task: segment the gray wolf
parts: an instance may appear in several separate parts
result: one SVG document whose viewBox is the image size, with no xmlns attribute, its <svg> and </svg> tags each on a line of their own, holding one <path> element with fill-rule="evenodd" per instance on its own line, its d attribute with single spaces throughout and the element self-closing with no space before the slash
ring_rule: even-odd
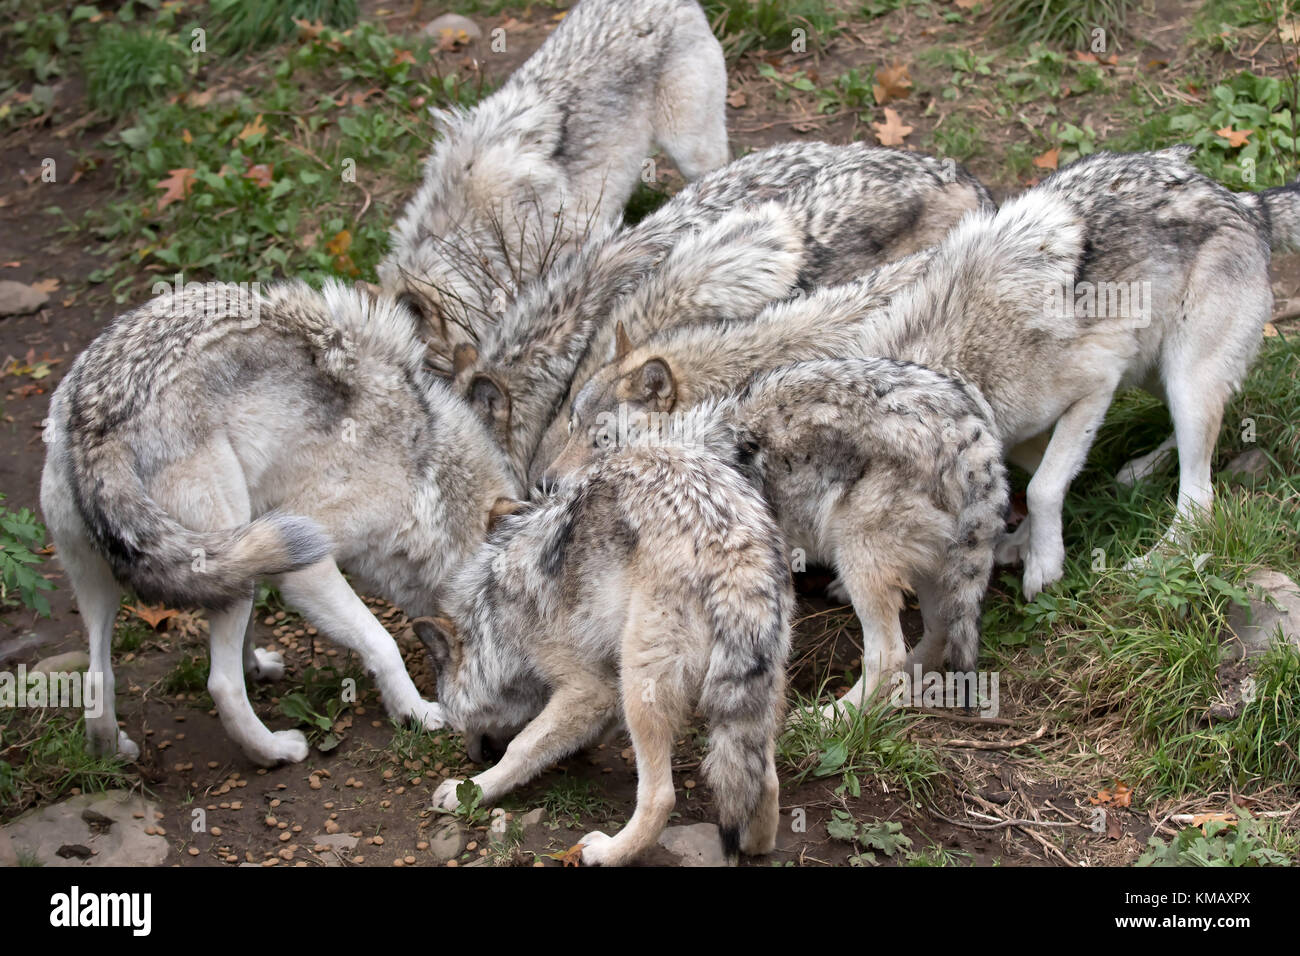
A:
<svg viewBox="0 0 1300 956">
<path fill-rule="evenodd" d="M 1158 449 L 1127 464 L 1118 476 L 1129 483 L 1150 473 L 1176 445 L 1180 474 L 1175 520 L 1162 541 L 1171 542 L 1188 519 L 1212 507 L 1211 460 L 1226 403 L 1246 375 L 1273 305 L 1268 270 L 1271 249 L 1300 246 L 1300 183 L 1252 194 L 1233 193 L 1199 173 L 1189 162 L 1194 149 L 1182 146 L 1150 153 L 1096 153 L 1059 170 L 1029 192 L 1065 201 L 1084 224 L 1085 257 L 1079 273 L 1065 290 L 1055 290 L 1052 309 L 1060 319 L 1049 335 L 1073 341 L 1061 357 L 1077 369 L 1060 383 L 1061 395 L 1075 401 L 1050 433 L 1014 450 L 1012 459 L 1034 473 L 1027 491 L 1030 516 L 1000 548 L 1001 561 L 1024 560 L 1026 597 L 1061 577 L 1064 552 L 1060 540 L 1060 505 L 1117 388 L 1141 387 L 1165 401 L 1174 423 L 1174 435 Z M 1005 436 L 1011 445 L 1036 436 L 1020 433 Z"/>
<path fill-rule="evenodd" d="M 291 282 L 209 309 L 203 285 L 190 283 L 179 296 L 170 294 L 120 317 L 81 354 L 52 396 L 41 506 L 88 629 L 92 673 L 103 674 L 106 707 L 86 720 L 90 743 L 101 752 L 138 756 L 138 746 L 116 725 L 111 633 L 123 586 L 145 600 L 209 611 L 211 668 L 208 686 L 228 734 L 260 765 L 305 759 L 306 738 L 295 729 L 273 733 L 259 721 L 247 698 L 243 674 L 273 680 L 284 672 L 280 655 L 252 647 L 248 632 L 256 578 L 272 576 L 285 598 L 327 636 L 358 654 L 374 677 L 389 713 L 434 728 L 444 725 L 440 706 L 420 699 L 392 638 L 348 585 L 340 569 L 414 613 L 429 613 L 431 588 L 481 544 L 497 501 L 518 496 L 504 458 L 473 412 L 422 368 L 424 349 L 408 309 L 331 282 L 320 293 Z"/>
<path fill-rule="evenodd" d="M 690 407 L 676 402 L 677 384 L 668 366 L 657 359 L 643 365 L 640 379 L 654 399 L 599 416 L 590 426 L 577 427 L 556 468 L 602 456 L 627 445 L 653 444 L 674 431 L 721 457 L 733 458 L 767 500 L 789 545 L 812 561 L 834 567 L 849 595 L 863 630 L 863 672 L 842 701 L 861 707 L 876 687 L 903 671 L 907 653 L 898 617 L 905 591 L 917 593 L 926 627 L 912 658 L 924 671 L 939 670 L 946 652 L 954 671 L 975 672 L 979 650 L 980 610 L 1008 497 L 1001 452 L 987 404 L 975 389 L 931 369 L 880 357 L 806 361 L 758 374 L 732 394 Z"/>
<path fill-rule="evenodd" d="M 392 231 L 391 252 L 378 268 L 381 289 L 399 298 L 420 316 L 436 367 L 446 371 L 455 345 L 475 341 L 522 285 L 538 277 L 593 231 L 618 220 L 657 141 L 687 179 L 694 179 L 728 161 L 725 115 L 726 78 L 723 54 L 695 0 L 584 0 L 572 8 L 544 44 L 496 92 L 469 110 L 433 111 L 440 140 L 426 163 L 423 183 Z"/>
<path fill-rule="evenodd" d="M 440 590 L 445 617 L 414 621 L 438 669 L 438 698 L 453 726 L 464 733 L 472 759 L 481 760 L 485 747 L 509 740 L 501 761 L 472 779 L 491 802 L 624 722 L 635 747 L 638 781 L 636 812 L 616 837 L 595 833 L 582 838 L 584 864 L 617 865 L 631 861 L 656 841 L 675 803 L 671 761 L 674 742 L 697 705 L 708 722 L 710 745 L 703 769 L 715 795 L 725 855 L 768 853 L 774 845 L 779 810 L 774 741 L 782 720 L 792 592 L 782 539 L 758 491 L 727 461 L 698 448 L 667 443 L 603 458 L 545 499 L 501 520 L 480 551 Z M 435 790 L 434 805 L 454 810 L 460 781 L 449 778 Z"/>
<path fill-rule="evenodd" d="M 737 207 L 777 203 L 785 224 L 799 239 L 802 254 L 796 285 L 804 291 L 849 280 L 875 267 L 933 245 L 969 210 L 993 208 L 987 191 L 958 164 L 899 150 L 811 143 L 789 144 L 753 153 L 696 181 L 636 227 L 596 237 L 514 301 L 500 322 L 488 329 L 476 346 L 463 348 L 455 369 L 454 386 L 491 421 L 519 477 L 528 485 L 534 484 L 562 444 L 569 403 L 589 374 L 610 360 L 614 350 L 615 306 L 659 269 L 671 248 L 684 237 L 700 231 Z M 646 335 L 658 328 L 727 317 L 726 311 L 688 309 L 678 314 L 660 307 L 639 324 Z M 769 256 L 770 244 L 750 243 L 751 258 Z M 672 277 L 673 283 L 694 281 L 686 269 Z M 742 295 L 745 286 L 737 280 L 732 286 Z M 724 229 L 719 236 L 744 236 Z"/>
</svg>

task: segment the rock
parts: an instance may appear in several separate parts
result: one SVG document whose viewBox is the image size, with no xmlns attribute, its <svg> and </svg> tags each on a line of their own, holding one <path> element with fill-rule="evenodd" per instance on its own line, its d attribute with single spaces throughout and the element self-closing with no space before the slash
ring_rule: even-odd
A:
<svg viewBox="0 0 1300 956">
<path fill-rule="evenodd" d="M 329 850 L 319 851 L 318 855 L 323 859 L 327 867 L 341 867 L 345 858 L 350 859 L 359 841 L 357 837 L 346 834 L 319 834 L 312 838 L 314 846 L 328 846 Z"/>
<path fill-rule="evenodd" d="M 458 856 L 465 849 L 466 837 L 459 824 L 453 819 L 447 819 L 434 827 L 426 839 L 429 844 L 429 854 L 439 862 L 445 862 Z"/>
<path fill-rule="evenodd" d="M 153 827 L 157 805 L 121 789 L 101 793 L 79 795 L 49 806 L 32 810 L 10 823 L 5 830 L 16 852 L 29 855 L 44 866 L 158 866 L 164 862 L 170 848 L 165 837 L 144 833 L 146 826 Z M 92 810 L 91 820 L 109 819 L 111 824 L 96 823 L 93 827 L 82 815 Z M 77 859 L 80 847 L 94 854 L 87 859 Z"/>
<path fill-rule="evenodd" d="M 545 810 L 542 808 L 537 808 L 526 813 L 516 818 L 520 824 L 524 831 L 541 825 L 545 820 Z"/>
<path fill-rule="evenodd" d="M 37 674 L 72 673 L 89 670 L 89 658 L 87 653 L 83 651 L 74 651 L 49 657 L 41 660 L 28 670 L 28 674 Z"/>
<path fill-rule="evenodd" d="M 679 859 L 679 865 L 689 867 L 718 867 L 726 865 L 718 827 L 711 823 L 699 823 L 695 825 L 667 827 L 659 837 L 659 844 Z"/>
<path fill-rule="evenodd" d="M 36 311 L 48 302 L 49 298 L 47 293 L 27 285 L 9 280 L 0 280 L 0 316 L 29 314 Z"/>
<path fill-rule="evenodd" d="M 1261 596 L 1251 598 L 1249 609 L 1234 604 L 1228 614 L 1228 625 L 1241 643 L 1241 655 L 1248 659 L 1261 657 L 1267 652 L 1280 627 L 1282 639 L 1300 650 L 1300 587 L 1287 576 L 1271 570 L 1262 570 L 1254 573 L 1247 579 L 1247 583 L 1257 588 Z"/>
<path fill-rule="evenodd" d="M 450 30 L 453 38 L 458 37 L 463 32 L 468 38 L 468 42 L 474 42 L 482 37 L 481 28 L 472 20 L 464 16 L 452 12 L 438 17 L 431 21 L 423 28 L 422 33 L 436 39 L 440 39 L 444 30 Z"/>
<path fill-rule="evenodd" d="M 0 868 L 9 867 L 16 867 L 19 863 L 17 853 L 8 834 L 4 829 L 0 829 Z"/>
<path fill-rule="evenodd" d="M 1265 452 L 1259 448 L 1254 448 L 1240 454 L 1230 461 L 1222 470 L 1224 474 L 1237 476 L 1239 483 L 1249 484 L 1266 479 L 1273 465 Z"/>
</svg>

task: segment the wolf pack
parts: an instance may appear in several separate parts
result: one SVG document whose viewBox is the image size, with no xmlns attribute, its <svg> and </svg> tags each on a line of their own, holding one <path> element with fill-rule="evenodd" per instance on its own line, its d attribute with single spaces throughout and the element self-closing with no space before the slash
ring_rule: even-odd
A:
<svg viewBox="0 0 1300 956">
<path fill-rule="evenodd" d="M 309 743 L 299 730 L 270 731 L 250 706 L 245 681 L 281 678 L 283 657 L 252 645 L 255 582 L 266 579 L 326 637 L 360 657 L 392 718 L 462 733 L 470 760 L 494 765 L 472 778 L 489 803 L 621 727 L 631 736 L 638 778 L 635 812 L 617 834 L 583 838 L 584 864 L 625 864 L 654 844 L 674 808 L 673 743 L 697 713 L 708 726 L 707 778 L 727 860 L 773 850 L 780 806 L 775 744 L 784 724 L 792 610 L 791 554 L 830 568 L 862 627 L 861 676 L 816 719 L 848 720 L 909 667 L 967 673 L 978 669 L 981 604 L 994 564 L 1020 564 L 1029 599 L 1063 576 L 1062 502 L 1118 389 L 1141 386 L 1168 405 L 1174 434 L 1124 467 L 1119 480 L 1139 481 L 1177 454 L 1177 514 L 1159 547 L 1179 548 L 1186 523 L 1212 506 L 1211 459 L 1226 402 L 1244 378 L 1271 313 L 1270 251 L 1300 246 L 1300 184 L 1236 194 L 1195 170 L 1189 148 L 1087 155 L 998 206 L 977 179 L 956 163 L 898 149 L 793 141 L 728 161 L 725 58 L 696 0 L 580 0 L 532 57 L 475 108 L 433 114 L 437 136 L 420 187 L 396 223 L 377 285 L 283 281 L 217 309 L 190 285 L 118 317 L 79 357 L 52 396 L 40 503 L 88 632 L 92 671 L 103 675 L 106 704 L 86 725 L 94 749 L 133 760 L 140 750 L 116 719 L 110 639 L 124 588 L 145 601 L 206 610 L 210 626 L 210 692 L 225 730 L 256 765 L 305 760 Z M 382 596 L 407 612 L 436 669 L 437 702 L 422 700 L 393 638 L 357 593 Z M 621 218 L 656 144 L 689 184 L 634 226 Z M 1028 471 L 1027 516 L 1009 533 L 1006 461 Z M 909 653 L 899 621 L 907 594 L 919 603 L 924 635 Z M 455 809 L 460 780 L 442 781 L 433 804 Z"/>
</svg>

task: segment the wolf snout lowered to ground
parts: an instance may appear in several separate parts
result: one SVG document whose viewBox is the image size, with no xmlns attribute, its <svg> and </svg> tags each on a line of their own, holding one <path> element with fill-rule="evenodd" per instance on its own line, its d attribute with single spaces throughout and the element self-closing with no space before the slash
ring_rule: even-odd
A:
<svg viewBox="0 0 1300 956">
<path fill-rule="evenodd" d="M 417 313 L 430 346 L 432 364 L 446 373 L 456 345 L 478 343 L 522 286 L 543 274 L 590 234 L 598 234 L 619 219 L 656 142 L 689 180 L 725 164 L 728 158 L 725 118 L 726 74 L 722 51 L 696 0 L 586 0 L 573 7 L 540 49 L 513 73 L 502 88 L 466 112 L 433 111 L 440 138 L 427 161 L 423 183 L 392 230 L 392 250 L 378 268 L 380 287 Z"/>
<path fill-rule="evenodd" d="M 257 303 L 260 320 L 251 324 L 237 307 L 210 315 L 202 289 L 190 285 L 163 306 L 172 318 L 158 323 L 152 305 L 122 315 L 84 351 L 55 393 L 40 502 L 89 631 L 92 673 L 104 675 L 103 713 L 87 714 L 88 736 L 99 751 L 136 757 L 139 748 L 116 722 L 110 640 L 123 586 L 146 600 L 209 610 L 211 666 L 208 687 L 226 730 L 254 762 L 265 765 L 305 759 L 309 749 L 301 731 L 268 731 L 249 705 L 244 678 L 277 679 L 284 673 L 281 657 L 245 642 L 257 579 L 267 575 L 324 634 L 361 656 L 392 715 L 435 729 L 444 723 L 440 706 L 421 699 L 388 632 L 358 598 L 339 569 L 415 613 L 431 613 L 430 594 L 443 575 L 478 548 L 498 500 L 517 495 L 503 456 L 471 409 L 423 369 L 423 346 L 408 310 L 333 282 L 317 293 L 301 283 L 273 285 Z"/>
</svg>

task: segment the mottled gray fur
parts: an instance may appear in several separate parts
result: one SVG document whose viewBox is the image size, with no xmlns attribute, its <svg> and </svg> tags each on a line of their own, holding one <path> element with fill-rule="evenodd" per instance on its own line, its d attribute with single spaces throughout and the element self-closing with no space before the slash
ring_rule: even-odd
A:
<svg viewBox="0 0 1300 956">
<path fill-rule="evenodd" d="M 671 764 L 674 742 L 698 705 L 709 727 L 710 748 L 703 770 L 714 791 L 726 855 L 769 853 L 774 844 L 779 806 L 774 750 L 783 711 L 792 593 L 783 541 L 759 492 L 727 462 L 700 449 L 669 442 L 604 458 L 545 500 L 503 520 L 477 555 L 445 585 L 441 598 L 450 621 L 416 622 L 438 668 L 438 697 L 452 724 L 465 733 L 472 757 L 480 759 L 486 741 L 510 741 L 500 762 L 472 779 L 490 802 L 592 742 L 622 720 L 636 750 L 638 787 L 636 814 L 614 839 L 595 832 L 584 839 L 583 862 L 611 866 L 629 861 L 655 843 L 675 803 Z M 460 780 L 446 780 L 434 794 L 435 805 L 454 809 Z"/>
<path fill-rule="evenodd" d="M 797 284 L 802 289 L 846 281 L 878 266 L 934 244 L 970 209 L 992 207 L 986 190 L 958 165 L 917 154 L 853 144 L 845 146 L 811 143 L 782 145 L 744 157 L 690 185 L 656 213 L 629 230 L 595 240 L 513 304 L 501 323 L 488 331 L 475 354 L 456 371 L 455 387 L 491 417 L 518 475 L 535 482 L 562 443 L 569 401 L 584 382 L 579 376 L 609 360 L 614 351 L 615 305 L 658 268 L 673 245 L 739 206 L 773 204 L 803 246 Z M 704 308 L 675 312 L 651 309 L 642 315 L 646 335 L 653 325 L 681 324 L 727 317 L 727 313 Z M 753 259 L 769 256 L 768 245 L 750 243 Z M 746 291 L 739 274 L 732 284 L 738 297 Z M 693 281 L 689 271 L 676 281 Z"/>
<path fill-rule="evenodd" d="M 122 586 L 171 607 L 206 607 L 210 612 L 212 665 L 209 688 L 229 734 L 259 763 L 305 759 L 308 745 L 299 731 L 267 731 L 248 704 L 242 671 L 271 678 L 284 671 L 278 655 L 256 650 L 245 639 L 257 577 L 276 576 L 283 595 L 326 635 L 358 653 L 375 677 L 390 713 L 440 727 L 440 709 L 421 700 L 389 635 L 350 588 L 338 569 L 345 566 L 363 586 L 417 613 L 431 612 L 430 592 L 444 574 L 481 544 L 495 501 L 517 494 L 502 454 L 468 407 L 422 369 L 423 348 L 408 310 L 330 282 L 320 294 L 299 283 L 283 283 L 258 296 L 211 309 L 203 286 L 192 285 L 119 317 L 78 359 L 53 395 L 41 497 L 44 514 L 87 625 L 93 670 L 105 676 L 107 705 L 101 718 L 87 720 L 92 742 L 103 751 L 139 752 L 124 733 L 119 735 L 112 702 L 111 635 Z"/>
<path fill-rule="evenodd" d="M 536 278 L 590 233 L 618 220 L 656 141 L 689 180 L 727 162 L 725 119 L 726 73 L 721 49 L 695 0 L 584 0 L 572 8 L 544 44 L 496 92 L 467 111 L 434 112 L 441 139 L 427 161 L 423 183 L 392 232 L 392 251 L 379 268 L 380 285 L 421 315 L 434 366 L 448 369 L 455 344 L 476 341 L 520 286 Z"/>
</svg>

